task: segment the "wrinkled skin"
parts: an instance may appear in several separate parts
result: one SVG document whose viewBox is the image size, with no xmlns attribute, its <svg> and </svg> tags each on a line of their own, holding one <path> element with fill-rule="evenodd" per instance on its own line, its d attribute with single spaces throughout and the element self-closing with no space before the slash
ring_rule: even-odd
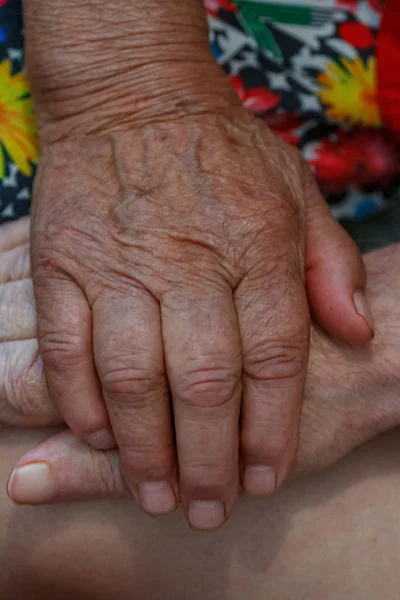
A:
<svg viewBox="0 0 400 600">
<path fill-rule="evenodd" d="M 50 394 L 72 431 L 98 449 L 119 448 L 126 486 L 144 509 L 156 515 L 170 512 L 181 501 L 192 527 L 213 528 L 228 519 L 235 501 L 239 479 L 248 494 L 269 495 L 285 480 L 295 457 L 309 346 L 309 305 L 316 319 L 328 331 L 352 343 L 365 344 L 373 334 L 352 296 L 365 290 L 365 276 L 358 251 L 330 215 L 302 158 L 245 111 L 210 53 L 203 4 L 195 0 L 177 6 L 165 0 L 114 0 L 106 3 L 95 0 L 38 0 L 24 3 L 27 66 L 39 126 L 41 159 L 34 192 L 32 220 L 32 270 L 38 318 L 38 341 Z"/>
<path fill-rule="evenodd" d="M 270 493 L 286 478 L 295 456 L 309 345 L 309 314 L 304 277 L 307 209 L 311 213 L 310 235 L 326 221 L 319 234 L 332 230 L 333 247 L 338 247 L 345 237 L 326 210 L 301 157 L 240 108 L 234 119 L 212 115 L 77 141 L 60 142 L 44 147 L 35 189 L 32 250 L 33 272 L 38 314 L 38 341 L 50 391 L 72 431 L 102 450 L 116 444 L 109 431 L 109 421 L 120 451 L 126 482 L 134 497 L 146 508 L 145 488 L 167 481 L 174 491 L 174 501 L 158 511 L 167 512 L 180 498 L 187 512 L 192 500 L 220 501 L 228 517 L 235 501 L 239 478 L 238 457 L 239 446 L 243 485 L 249 493 Z M 334 280 L 326 281 L 334 257 L 327 252 L 318 267 L 309 269 L 310 294 L 323 325 L 327 321 L 336 334 L 347 328 L 347 336 L 366 342 L 372 336 L 365 322 L 355 313 L 348 287 L 344 302 L 333 288 Z M 264 488 L 246 476 L 248 466 L 267 466 L 273 474 L 273 482 Z M 357 265 L 356 252 L 348 240 L 341 249 Z M 353 286 L 364 286 L 362 269 Z M 322 240 L 311 248 L 310 255 L 318 253 Z M 339 312 L 347 300 L 344 318 Z"/>
<path fill-rule="evenodd" d="M 400 358 L 399 330 L 400 280 L 398 265 L 400 258 L 400 246 L 393 246 L 388 249 L 366 255 L 366 261 L 370 284 L 369 298 L 376 317 L 377 333 L 372 345 L 366 349 L 351 348 L 340 342 L 331 340 L 319 327 L 313 325 L 310 361 L 301 426 L 300 446 L 294 473 L 298 476 L 320 470 L 338 460 L 357 446 L 382 432 L 400 424 L 400 414 L 398 403 L 400 384 L 398 365 Z M 8 316 L 7 325 L 0 333 L 0 423 L 6 427 L 43 427 L 60 424 L 63 419 L 49 396 L 37 347 L 34 304 L 29 262 L 25 260 L 28 238 L 27 221 L 2 228 L 3 238 L 0 257 L 0 296 Z M 115 450 L 105 451 L 95 450 L 86 445 L 70 432 L 64 432 L 52 438 L 24 457 L 19 464 L 26 464 L 33 461 L 49 461 L 54 478 L 54 496 L 47 501 L 61 501 L 105 497 L 116 498 L 129 496 L 122 476 L 119 453 Z M 9 493 L 17 501 L 15 477 Z"/>
</svg>

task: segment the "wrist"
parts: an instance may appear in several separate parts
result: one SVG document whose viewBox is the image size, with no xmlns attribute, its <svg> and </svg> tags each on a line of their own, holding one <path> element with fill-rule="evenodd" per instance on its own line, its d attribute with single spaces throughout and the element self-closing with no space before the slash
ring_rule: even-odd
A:
<svg viewBox="0 0 400 600">
<path fill-rule="evenodd" d="M 198 63 L 195 69 L 181 65 L 177 67 L 166 68 L 160 65 L 147 65 L 141 78 L 139 71 L 133 76 L 120 74 L 115 78 L 98 76 L 95 80 L 86 80 L 64 87 L 54 88 L 47 94 L 33 93 L 41 144 L 52 143 L 63 139 L 95 134 L 99 135 L 157 124 L 173 122 L 188 117 L 212 113 L 228 116 L 234 108 L 240 106 L 240 102 L 224 74 L 212 72 L 214 65 Z"/>
<path fill-rule="evenodd" d="M 179 117 L 198 111 L 222 110 L 237 99 L 228 80 L 214 60 L 209 48 L 207 28 L 202 3 L 198 0 L 187 0 L 179 11 L 166 0 L 149 0 L 144 10 L 143 4 L 132 0 L 116 0 L 108 2 L 106 8 L 96 0 L 70 0 L 68 4 L 60 0 L 25 0 L 26 45 L 27 67 L 41 133 L 50 131 L 49 137 L 113 129 Z"/>
</svg>

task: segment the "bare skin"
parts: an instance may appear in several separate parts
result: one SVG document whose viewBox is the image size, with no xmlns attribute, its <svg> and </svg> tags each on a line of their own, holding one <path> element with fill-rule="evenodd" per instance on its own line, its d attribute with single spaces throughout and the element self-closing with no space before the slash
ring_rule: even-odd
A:
<svg viewBox="0 0 400 600">
<path fill-rule="evenodd" d="M 388 249 L 367 255 L 366 259 L 371 282 L 369 296 L 377 316 L 377 334 L 371 347 L 361 350 L 330 339 L 317 327 L 313 328 L 311 356 L 302 421 L 300 450 L 296 468 L 297 475 L 321 469 L 336 461 L 355 447 L 381 432 L 396 426 L 399 422 L 397 395 L 399 380 L 397 367 L 400 353 L 396 323 L 400 282 L 396 270 L 400 247 L 394 246 Z M 6 300 L 5 306 L 8 310 L 8 324 L 1 334 L 0 350 L 2 357 L 0 418 L 3 425 L 24 427 L 58 425 L 62 422 L 61 416 L 49 397 L 35 338 L 36 323 L 29 265 L 25 265 L 24 278 L 20 279 L 20 270 L 16 269 L 16 280 L 0 285 L 0 293 Z M 54 496 L 45 501 L 107 497 L 125 497 L 128 492 L 122 480 L 118 452 L 95 452 L 70 433 L 65 433 L 28 454 L 20 465 L 35 461 L 49 461 L 55 479 Z M 17 252 L 23 257 L 27 240 L 23 238 L 19 247 L 0 254 L 0 266 L 7 270 L 7 261 L 14 260 Z M 16 501 L 38 503 L 46 499 L 18 497 L 15 477 L 10 491 Z"/>
<path fill-rule="evenodd" d="M 0 333 L 0 421 L 3 425 L 0 438 L 0 548 L 0 600 L 81 600 L 146 599 L 186 600 L 189 588 L 192 600 L 242 600 L 250 597 L 255 600 L 292 600 L 295 596 L 309 600 L 374 600 L 378 597 L 395 598 L 398 590 L 397 560 L 400 550 L 398 530 L 400 478 L 398 468 L 400 444 L 397 430 L 352 453 L 344 462 L 322 474 L 314 475 L 292 484 L 266 502 L 242 498 L 229 525 L 220 531 L 201 535 L 189 530 L 180 512 L 163 520 L 146 517 L 133 502 L 118 499 L 40 507 L 17 507 L 6 497 L 5 486 L 13 465 L 33 446 L 50 438 L 57 430 L 10 430 L 6 424 L 28 427 L 60 423 L 60 416 L 47 394 L 34 337 L 35 325 L 29 265 L 23 258 L 28 237 L 23 234 L 26 223 L 10 227 L 0 255 L 0 271 L 7 273 L 0 284 L 0 297 L 8 285 L 8 317 L 14 316 L 14 327 Z M 399 246 L 366 256 L 370 283 L 370 299 L 377 317 L 377 335 L 371 350 L 357 350 L 327 339 L 321 331 L 314 330 L 297 474 L 301 476 L 329 465 L 369 438 L 400 424 L 398 367 L 400 352 L 398 329 L 400 301 Z M 59 499 L 71 497 L 111 497 L 120 496 L 118 457 L 88 449 L 69 433 L 66 447 L 57 438 L 45 445 L 57 468 L 63 449 L 68 448 L 61 467 L 67 477 L 59 479 Z"/>
<path fill-rule="evenodd" d="M 178 7 L 166 0 L 109 0 L 28 0 L 24 1 L 28 67 L 41 140 L 41 160 L 35 184 L 32 219 L 32 268 L 38 319 L 38 343 L 50 392 L 69 428 L 94 447 L 105 450 L 118 444 L 125 480 L 131 494 L 144 509 L 161 514 L 173 510 L 180 501 L 192 526 L 207 529 L 224 523 L 235 504 L 239 480 L 249 495 L 269 495 L 283 483 L 295 459 L 309 348 L 310 311 L 325 330 L 358 345 L 370 342 L 374 325 L 365 298 L 365 273 L 356 247 L 331 216 L 298 152 L 273 136 L 264 123 L 251 117 L 242 107 L 210 53 L 202 2 L 189 0 Z"/>
<path fill-rule="evenodd" d="M 358 449 L 337 466 L 290 485 L 269 500 L 241 499 L 229 524 L 221 530 L 205 534 L 191 531 L 180 513 L 161 519 L 154 519 L 143 514 L 133 502 L 120 500 L 89 502 L 43 507 L 17 507 L 10 502 L 4 491 L 0 495 L 0 600 L 128 600 L 135 598 L 139 600 L 187 600 L 189 589 L 192 600 L 292 600 L 297 597 L 312 600 L 375 600 L 379 598 L 396 598 L 398 593 L 398 557 L 400 552 L 399 519 L 400 476 L 399 471 L 400 440 L 399 430 Z M 0 485 L 3 490 L 13 463 L 32 446 L 44 439 L 50 433 L 35 431 L 7 431 L 0 438 Z"/>
</svg>

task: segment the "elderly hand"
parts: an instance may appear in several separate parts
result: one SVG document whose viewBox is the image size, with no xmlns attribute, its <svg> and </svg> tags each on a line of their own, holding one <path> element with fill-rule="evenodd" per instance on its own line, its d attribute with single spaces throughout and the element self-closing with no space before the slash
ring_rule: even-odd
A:
<svg viewBox="0 0 400 600">
<path fill-rule="evenodd" d="M 366 257 L 370 282 L 370 297 L 377 320 L 377 335 L 370 349 L 353 349 L 340 342 L 331 340 L 317 327 L 313 327 L 309 370 L 301 426 L 300 446 L 294 474 L 303 475 L 321 469 L 338 460 L 357 446 L 380 433 L 400 424 L 398 397 L 400 386 L 398 367 L 400 348 L 398 330 L 396 323 L 399 309 L 400 281 L 397 267 L 400 248 L 394 246 L 383 251 L 372 253 Z M 1 228 L 4 251 L 0 255 L 0 299 L 8 325 L 0 334 L 0 424 L 6 427 L 41 427 L 61 424 L 62 420 L 49 396 L 35 338 L 35 322 L 33 293 L 26 250 L 28 235 L 25 221 Z M 109 498 L 130 497 L 122 476 L 119 452 L 115 450 L 101 451 L 90 448 L 69 431 L 51 438 L 21 459 L 9 486 L 10 496 L 15 502 L 33 504 L 95 498 Z M 37 476 L 44 471 L 52 476 L 46 483 Z M 31 477 L 26 465 L 34 465 L 38 468 Z"/>
<path fill-rule="evenodd" d="M 239 434 L 243 488 L 250 494 L 270 494 L 284 481 L 294 460 L 309 347 L 309 313 L 304 278 L 307 269 L 311 307 L 327 329 L 357 342 L 370 340 L 371 333 L 363 318 L 357 314 L 352 294 L 363 291 L 365 281 L 355 248 L 333 221 L 312 183 L 300 157 L 272 136 L 267 129 L 240 110 L 231 118 L 209 115 L 107 136 L 59 143 L 43 149 L 36 189 L 32 249 L 34 285 L 37 305 L 39 346 L 51 395 L 72 431 L 102 450 L 114 446 L 109 421 L 120 452 L 126 482 L 135 499 L 149 512 L 164 513 L 174 508 L 180 495 L 192 525 L 199 525 L 208 510 L 211 522 L 223 521 L 234 505 L 239 476 L 238 465 Z M 307 227 L 309 252 L 305 252 Z"/>
<path fill-rule="evenodd" d="M 285 479 L 295 458 L 309 346 L 309 304 L 318 322 L 329 331 L 354 343 L 365 343 L 373 337 L 371 320 L 364 295 L 365 277 L 357 249 L 331 217 L 302 158 L 244 110 L 208 50 L 206 34 L 199 39 L 200 8 L 183 6 L 178 18 L 168 2 L 151 2 L 144 12 L 140 2 L 123 2 L 124 23 L 116 11 L 92 1 L 66 3 L 41 1 L 42 10 L 26 2 L 28 66 L 39 123 L 42 155 L 35 186 L 32 222 L 32 256 L 39 348 L 50 393 L 72 431 L 98 449 L 118 446 L 126 485 L 141 507 L 154 514 L 168 513 L 181 501 L 192 527 L 208 529 L 221 525 L 233 510 L 240 478 L 247 494 L 270 495 Z"/>
</svg>

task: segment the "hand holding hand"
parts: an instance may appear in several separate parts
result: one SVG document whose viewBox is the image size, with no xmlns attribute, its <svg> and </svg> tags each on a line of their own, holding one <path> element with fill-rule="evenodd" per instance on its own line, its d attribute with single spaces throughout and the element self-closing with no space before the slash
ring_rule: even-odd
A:
<svg viewBox="0 0 400 600">
<path fill-rule="evenodd" d="M 364 349 L 349 348 L 346 344 L 331 340 L 316 326 L 312 331 L 310 363 L 301 426 L 300 445 L 294 475 L 303 475 L 323 468 L 338 460 L 357 446 L 381 432 L 400 424 L 400 414 L 397 401 L 400 383 L 397 367 L 400 353 L 399 338 L 396 323 L 399 305 L 400 283 L 396 267 L 400 250 L 395 246 L 366 256 L 370 285 L 370 298 L 377 321 L 377 334 L 370 348 Z M 0 273 L 8 273 L 0 281 L 0 297 L 8 299 L 6 307 L 9 315 L 14 315 L 12 327 L 0 334 L 0 422 L 3 426 L 36 427 L 61 424 L 62 419 L 48 394 L 34 335 L 35 330 L 34 303 L 28 263 L 24 260 L 28 238 L 27 227 L 21 238 L 16 236 L 23 223 L 17 223 L 0 229 L 3 244 L 0 256 Z M 10 494 L 14 501 L 33 504 L 82 499 L 130 497 L 122 476 L 119 453 L 114 449 L 106 452 L 93 450 L 68 431 L 50 439 L 21 459 L 18 466 L 41 464 L 47 465 L 51 474 L 50 484 L 41 486 L 39 479 L 22 478 L 23 470 L 18 470 L 10 483 Z"/>
</svg>

